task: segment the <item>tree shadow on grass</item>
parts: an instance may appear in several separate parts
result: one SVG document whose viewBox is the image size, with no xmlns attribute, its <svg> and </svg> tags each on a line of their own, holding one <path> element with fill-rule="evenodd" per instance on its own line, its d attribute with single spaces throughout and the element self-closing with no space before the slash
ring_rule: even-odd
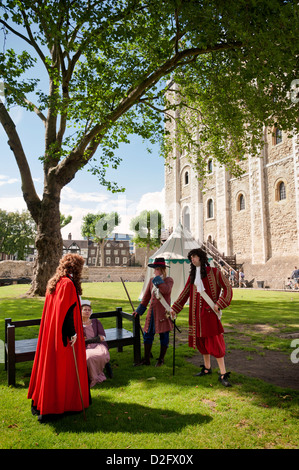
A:
<svg viewBox="0 0 299 470">
<path fill-rule="evenodd" d="M 202 425 L 209 423 L 213 417 L 199 413 L 180 413 L 173 410 L 149 407 L 137 403 L 117 402 L 111 402 L 102 398 L 93 399 L 92 405 L 86 411 L 86 422 L 82 412 L 77 414 L 53 418 L 47 422 L 58 433 L 67 431 L 76 433 L 83 432 L 119 433 L 120 432 L 136 434 L 145 433 L 167 433 L 178 432 L 187 426 Z"/>
</svg>

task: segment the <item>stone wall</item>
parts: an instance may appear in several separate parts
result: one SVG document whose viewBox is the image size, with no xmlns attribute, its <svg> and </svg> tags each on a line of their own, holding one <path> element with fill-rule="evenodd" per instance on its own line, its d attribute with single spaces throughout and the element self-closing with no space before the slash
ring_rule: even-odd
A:
<svg viewBox="0 0 299 470">
<path fill-rule="evenodd" d="M 6 260 L 0 262 L 0 278 L 13 278 L 28 277 L 32 278 L 33 272 L 33 262 L 19 261 Z"/>
<path fill-rule="evenodd" d="M 250 260 L 244 260 L 243 268 L 245 275 L 245 279 L 249 281 L 255 279 L 253 286 L 254 288 L 258 287 L 257 285 L 257 281 L 264 281 L 264 286 L 273 289 L 283 289 L 288 279 L 286 278 L 290 277 L 295 266 L 299 267 L 299 256 L 285 256 L 283 257 L 276 257 L 272 258 L 264 264 L 252 264 Z M 238 263 L 238 257 L 237 260 Z"/>
<path fill-rule="evenodd" d="M 129 268 L 121 267 L 88 267 L 88 282 L 121 282 L 121 277 L 124 281 L 139 282 L 143 282 L 144 280 L 146 269 L 142 267 L 127 267 Z"/>
<path fill-rule="evenodd" d="M 82 277 L 83 282 L 97 282 L 108 281 L 106 282 L 116 281 L 120 282 L 120 276 L 125 280 L 139 282 L 144 281 L 145 272 L 145 268 L 141 267 L 90 267 L 84 266 Z M 0 278 L 12 278 L 14 279 L 24 277 L 28 277 L 32 279 L 33 273 L 33 262 L 19 261 L 9 261 L 0 261 Z"/>
<path fill-rule="evenodd" d="M 242 260 L 245 277 L 248 281 L 255 279 L 253 287 L 257 288 L 257 281 L 264 281 L 264 285 L 272 289 L 283 289 L 285 283 L 290 276 L 295 266 L 299 266 L 299 256 L 286 256 L 279 258 L 271 258 L 266 264 L 252 264 L 250 259 Z M 143 282 L 146 270 L 139 267 L 85 267 L 83 271 L 83 282 L 120 282 L 121 276 L 124 281 L 139 282 Z M 0 278 L 7 278 L 32 277 L 33 269 L 33 263 L 22 261 L 0 261 Z M 237 257 L 237 262 L 241 261 Z"/>
</svg>

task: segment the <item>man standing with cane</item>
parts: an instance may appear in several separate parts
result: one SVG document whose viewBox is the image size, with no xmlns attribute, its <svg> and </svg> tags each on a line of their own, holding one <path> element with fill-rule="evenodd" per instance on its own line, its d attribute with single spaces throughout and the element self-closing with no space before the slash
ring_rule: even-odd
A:
<svg viewBox="0 0 299 470">
<path fill-rule="evenodd" d="M 155 367 L 159 367 L 164 364 L 164 359 L 169 343 L 169 332 L 173 330 L 173 323 L 169 317 L 166 309 L 161 302 L 159 293 L 163 296 L 163 300 L 169 305 L 173 283 L 173 279 L 166 274 L 166 264 L 164 258 L 156 258 L 153 263 L 149 264 L 148 266 L 154 269 L 154 277 L 150 279 L 143 297 L 140 304 L 134 313 L 134 315 L 142 315 L 145 311 L 149 303 L 149 306 L 145 322 L 143 340 L 144 338 L 144 358 L 139 365 L 150 365 L 150 361 L 151 351 L 155 333 L 159 333 L 160 337 L 160 354 Z M 156 296 L 155 291 L 159 289 Z"/>
<path fill-rule="evenodd" d="M 220 320 L 221 316 L 221 309 L 229 306 L 232 298 L 232 289 L 225 275 L 222 274 L 220 270 L 210 267 L 208 262 L 206 253 L 202 250 L 198 248 L 191 250 L 188 254 L 188 258 L 191 263 L 190 275 L 184 288 L 176 301 L 172 306 L 171 315 L 179 314 L 189 298 L 189 346 L 197 349 L 202 353 L 204 361 L 200 372 L 196 375 L 201 377 L 212 373 L 210 358 L 211 355 L 216 358 L 220 371 L 219 380 L 226 388 L 231 386 L 228 380 L 230 372 L 226 372 L 224 359 L 225 353 L 225 344 L 223 336 L 224 330 Z"/>
</svg>

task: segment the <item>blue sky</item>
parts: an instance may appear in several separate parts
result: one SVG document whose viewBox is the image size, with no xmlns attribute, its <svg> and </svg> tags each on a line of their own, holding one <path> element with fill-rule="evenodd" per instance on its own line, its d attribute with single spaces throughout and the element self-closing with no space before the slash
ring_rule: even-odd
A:
<svg viewBox="0 0 299 470">
<path fill-rule="evenodd" d="M 136 136 L 131 136 L 131 143 L 122 145 L 117 153 L 124 158 L 117 170 L 109 170 L 112 179 L 127 190 L 123 193 L 113 194 L 100 185 L 96 177 L 87 171 L 88 165 L 76 175 L 75 179 L 62 190 L 60 211 L 63 215 L 72 215 L 73 219 L 71 223 L 61 231 L 64 239 L 71 231 L 73 239 L 81 238 L 80 229 L 83 215 L 90 213 L 118 211 L 121 216 L 121 224 L 115 231 L 122 233 L 128 233 L 130 219 L 145 209 L 152 210 L 156 209 L 164 213 L 164 160 L 159 154 L 159 145 L 150 146 L 152 153 L 147 152 L 148 144 Z M 15 107 L 9 112 L 15 124 L 28 160 L 36 187 L 37 192 L 41 197 L 43 188 L 43 176 L 42 163 L 37 159 L 44 154 L 44 128 L 41 120 L 34 113 L 30 113 L 19 107 Z M 22 196 L 20 174 L 12 152 L 7 143 L 7 136 L 0 124 L 0 149 L 1 155 L 0 178 L 0 209 L 12 211 L 27 209 Z M 6 41 L 6 48 L 15 46 L 14 37 L 10 34 Z M 41 71 L 38 67 L 30 73 L 40 75 Z"/>
</svg>

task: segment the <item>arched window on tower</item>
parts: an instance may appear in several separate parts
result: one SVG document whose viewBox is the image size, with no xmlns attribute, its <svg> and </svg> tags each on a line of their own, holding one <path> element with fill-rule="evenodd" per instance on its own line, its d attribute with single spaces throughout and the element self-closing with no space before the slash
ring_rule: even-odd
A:
<svg viewBox="0 0 299 470">
<path fill-rule="evenodd" d="M 241 194 L 238 196 L 237 209 L 240 211 L 245 210 L 245 198 L 243 194 Z"/>
<path fill-rule="evenodd" d="M 275 192 L 275 199 L 277 202 L 281 201 L 286 200 L 287 196 L 287 190 L 286 183 L 283 181 L 281 180 L 276 183 Z"/>
<path fill-rule="evenodd" d="M 282 181 L 279 185 L 279 200 L 287 199 L 286 198 L 286 189 L 284 181 L 283 183 Z"/>
<path fill-rule="evenodd" d="M 188 185 L 189 183 L 189 173 L 187 170 L 184 175 L 184 181 L 185 185 Z"/>
<path fill-rule="evenodd" d="M 282 132 L 280 128 L 276 125 L 275 125 L 272 132 L 272 144 L 275 145 L 276 145 L 282 142 Z"/>
</svg>

